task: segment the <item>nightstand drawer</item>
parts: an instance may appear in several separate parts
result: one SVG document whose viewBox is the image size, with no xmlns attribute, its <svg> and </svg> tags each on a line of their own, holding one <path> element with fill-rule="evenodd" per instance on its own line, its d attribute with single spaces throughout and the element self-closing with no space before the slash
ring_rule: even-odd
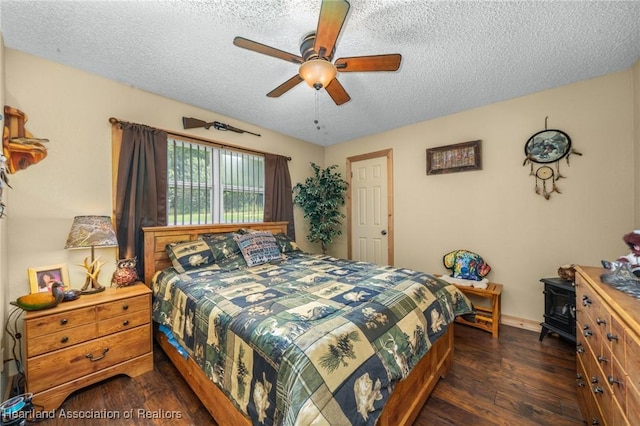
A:
<svg viewBox="0 0 640 426">
<path fill-rule="evenodd" d="M 27 357 L 32 357 L 44 353 L 81 343 L 98 337 L 95 323 L 83 325 L 52 333 L 30 339 L 27 349 Z"/>
<path fill-rule="evenodd" d="M 57 332 L 78 326 L 96 322 L 96 311 L 94 306 L 74 310 L 27 320 L 25 323 L 25 330 L 27 335 L 30 339 L 35 337 Z"/>
<path fill-rule="evenodd" d="M 97 317 L 99 321 L 112 318 L 130 312 L 134 312 L 144 310 L 149 310 L 150 302 L 150 298 L 146 295 L 142 295 L 103 304 L 97 307 Z"/>
<path fill-rule="evenodd" d="M 103 336 L 124 330 L 136 327 L 143 324 L 148 324 L 150 321 L 150 313 L 148 309 L 140 310 L 141 311 L 132 312 L 113 318 L 101 321 L 98 324 L 98 332 L 99 336 Z"/>
<path fill-rule="evenodd" d="M 143 326 L 108 336 L 36 357 L 32 358 L 28 364 L 27 373 L 28 387 L 27 392 L 36 393 L 87 375 L 147 353 L 151 352 L 151 327 Z"/>
</svg>

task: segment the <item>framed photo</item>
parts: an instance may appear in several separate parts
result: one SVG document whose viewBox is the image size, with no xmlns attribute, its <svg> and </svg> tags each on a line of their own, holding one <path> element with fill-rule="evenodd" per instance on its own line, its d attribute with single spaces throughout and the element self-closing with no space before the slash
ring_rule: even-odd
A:
<svg viewBox="0 0 640 426">
<path fill-rule="evenodd" d="M 53 282 L 62 282 L 66 291 L 69 287 L 69 279 L 67 267 L 65 264 L 57 264 L 59 265 L 54 265 L 32 268 L 28 268 L 28 273 L 31 293 L 50 292 Z"/>
<path fill-rule="evenodd" d="M 426 171 L 427 175 L 448 173 L 482 169 L 481 152 L 481 140 L 472 141 L 426 149 L 427 161 L 427 166 Z"/>
<path fill-rule="evenodd" d="M 571 151 L 571 140 L 567 133 L 560 130 L 551 129 L 538 132 L 529 138 L 525 146 L 525 154 L 527 158 L 536 163 L 551 163 L 559 160 L 565 157 Z"/>
</svg>

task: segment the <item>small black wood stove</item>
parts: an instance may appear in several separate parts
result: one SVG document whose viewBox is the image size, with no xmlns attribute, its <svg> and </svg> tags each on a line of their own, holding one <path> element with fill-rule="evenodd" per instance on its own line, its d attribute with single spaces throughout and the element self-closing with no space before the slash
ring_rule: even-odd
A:
<svg viewBox="0 0 640 426">
<path fill-rule="evenodd" d="M 544 278 L 539 281 L 544 282 L 545 307 L 544 322 L 541 324 L 542 328 L 539 340 L 542 341 L 544 337 L 551 333 L 555 333 L 563 338 L 575 343 L 576 339 L 575 300 L 575 287 L 573 282 L 557 278 Z"/>
</svg>

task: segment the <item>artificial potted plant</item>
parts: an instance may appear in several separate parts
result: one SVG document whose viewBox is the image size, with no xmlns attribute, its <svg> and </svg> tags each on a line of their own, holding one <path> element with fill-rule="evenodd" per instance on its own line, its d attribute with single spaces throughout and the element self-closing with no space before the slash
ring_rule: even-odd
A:
<svg viewBox="0 0 640 426">
<path fill-rule="evenodd" d="M 339 210 L 345 203 L 345 194 L 348 183 L 342 178 L 340 173 L 332 171 L 339 166 L 333 165 L 323 169 L 311 162 L 311 166 L 314 171 L 314 176 L 308 178 L 302 183 L 296 184 L 293 189 L 294 195 L 294 203 L 303 209 L 304 215 L 309 221 L 310 227 L 307 239 L 311 242 L 320 243 L 324 255 L 335 236 L 341 235 L 341 219 L 347 217 Z"/>
</svg>

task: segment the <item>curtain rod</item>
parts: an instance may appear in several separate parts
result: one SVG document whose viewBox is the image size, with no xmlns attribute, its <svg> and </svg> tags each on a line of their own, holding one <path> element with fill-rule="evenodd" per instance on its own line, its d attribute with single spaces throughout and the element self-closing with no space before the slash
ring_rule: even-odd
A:
<svg viewBox="0 0 640 426">
<path fill-rule="evenodd" d="M 183 133 L 176 132 L 163 129 L 162 130 L 167 132 L 169 135 L 181 137 L 185 137 L 202 142 L 218 146 L 221 148 L 231 148 L 244 151 L 253 153 L 262 154 L 278 155 L 280 154 L 275 154 L 264 151 L 256 150 L 230 144 L 225 144 L 218 142 L 200 138 L 190 135 Z M 114 117 L 110 117 L 108 121 L 112 124 L 117 124 L 123 123 L 127 122 Z M 291 161 L 293 157 L 288 156 L 284 157 L 289 161 Z"/>
</svg>

